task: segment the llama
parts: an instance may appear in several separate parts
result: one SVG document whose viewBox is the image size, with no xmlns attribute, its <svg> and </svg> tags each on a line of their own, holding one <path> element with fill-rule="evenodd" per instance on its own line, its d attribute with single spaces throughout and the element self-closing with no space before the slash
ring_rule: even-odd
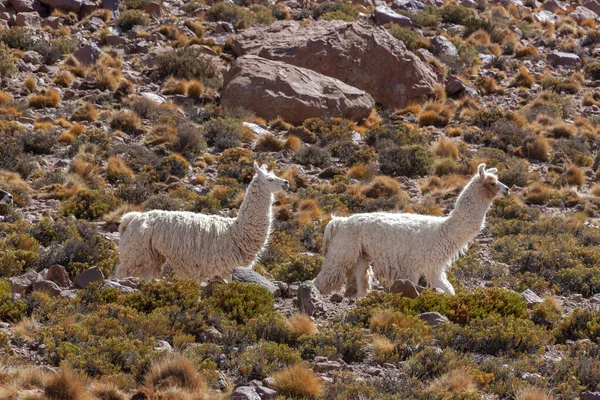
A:
<svg viewBox="0 0 600 400">
<path fill-rule="evenodd" d="M 364 296 L 370 288 L 371 280 L 368 264 L 372 264 L 373 274 L 388 287 L 397 279 L 408 279 L 416 283 L 423 274 L 426 278 L 428 287 L 438 287 L 448 294 L 454 295 L 454 289 L 446 277 L 446 270 L 456 258 L 463 254 L 469 244 L 483 227 L 487 211 L 496 197 L 509 194 L 509 188 L 498 181 L 495 167 L 487 170 L 485 164 L 479 164 L 477 173 L 459 195 L 454 210 L 446 217 L 427 216 L 407 213 L 370 213 L 356 214 L 349 217 L 333 217 L 327 226 L 323 238 L 324 262 L 321 270 L 314 282 L 316 287 L 324 294 L 340 289 L 345 277 L 347 282 L 346 296 Z"/>
<path fill-rule="evenodd" d="M 248 188 L 237 218 L 232 218 L 188 212 L 154 210 L 145 213 L 135 212 L 126 213 L 122 218 L 119 228 L 120 238 L 120 263 L 115 273 L 115 277 L 137 276 L 148 279 L 161 277 L 163 263 L 167 262 L 173 269 L 176 276 L 201 281 L 218 275 L 225 276 L 230 275 L 235 267 L 252 265 L 267 242 L 271 227 L 273 194 L 289 187 L 289 182 L 268 171 L 264 165 L 260 167 L 254 163 L 255 175 Z"/>
<path fill-rule="evenodd" d="M 13 201 L 13 197 L 10 193 L 3 190 L 0 190 L 0 205 L 8 205 L 12 204 Z"/>
</svg>

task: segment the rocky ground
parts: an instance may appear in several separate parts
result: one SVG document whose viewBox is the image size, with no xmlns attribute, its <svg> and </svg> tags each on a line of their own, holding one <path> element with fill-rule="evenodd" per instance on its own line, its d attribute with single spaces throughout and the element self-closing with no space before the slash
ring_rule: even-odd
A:
<svg viewBox="0 0 600 400">
<path fill-rule="evenodd" d="M 6 0 L 0 4 L 0 188 L 14 194 L 14 205 L 0 205 L 0 399 L 532 399 L 600 399 L 600 231 L 600 145 L 600 62 L 598 54 L 600 5 L 596 0 L 570 1 L 411 0 L 334 2 L 274 1 Z M 511 197 L 496 200 L 479 237 L 448 272 L 457 296 L 449 297 L 418 282 L 397 281 L 387 293 L 380 284 L 364 299 L 321 295 L 310 282 L 320 270 L 322 233 L 331 215 L 381 211 L 446 215 L 481 161 L 498 169 L 499 180 L 511 187 Z M 253 271 L 238 269 L 233 276 L 201 283 L 177 279 L 167 266 L 163 280 L 110 279 L 118 261 L 118 224 L 122 213 L 134 210 L 183 210 L 236 217 L 256 161 L 263 162 L 291 183 L 291 191 L 276 195 L 271 238 Z"/>
</svg>

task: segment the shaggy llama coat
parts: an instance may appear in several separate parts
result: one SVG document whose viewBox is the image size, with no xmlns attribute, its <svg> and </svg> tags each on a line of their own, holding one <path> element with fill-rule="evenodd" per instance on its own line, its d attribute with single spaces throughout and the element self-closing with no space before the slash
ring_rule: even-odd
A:
<svg viewBox="0 0 600 400">
<path fill-rule="evenodd" d="M 203 281 L 210 277 L 231 275 L 234 268 L 240 266 L 251 266 L 267 242 L 271 227 L 273 194 L 289 187 L 289 182 L 274 175 L 263 166 L 259 168 L 255 163 L 256 173 L 247 190 L 245 198 L 240 208 L 237 218 L 232 218 L 188 212 L 179 212 L 156 210 L 143 213 L 131 212 L 124 215 L 119 226 L 120 238 L 120 263 L 115 273 L 116 277 L 138 276 L 147 280 L 160 277 L 162 272 L 162 266 L 166 262 L 173 268 L 175 276 Z"/>
<path fill-rule="evenodd" d="M 407 279 L 416 283 L 423 274 L 427 281 L 428 287 L 438 287 L 448 294 L 454 295 L 454 289 L 446 277 L 446 269 L 467 247 L 484 225 L 485 216 L 494 199 L 500 195 L 508 195 L 509 191 L 508 187 L 498 181 L 495 168 L 485 171 L 485 164 L 480 164 L 477 173 L 459 195 L 454 210 L 446 217 L 440 217 L 403 213 L 370 213 L 356 214 L 349 217 L 333 217 L 326 228 L 323 239 L 323 246 L 325 257 L 321 271 L 314 282 L 317 288 L 324 294 L 340 289 L 345 278 L 347 282 L 346 296 L 364 296 L 370 288 L 369 264 L 372 264 L 373 274 L 388 287 L 397 279 Z"/>
</svg>

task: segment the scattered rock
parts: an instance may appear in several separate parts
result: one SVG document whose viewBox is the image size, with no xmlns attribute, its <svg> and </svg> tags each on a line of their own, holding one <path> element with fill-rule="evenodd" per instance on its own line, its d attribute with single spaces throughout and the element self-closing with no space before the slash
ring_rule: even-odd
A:
<svg viewBox="0 0 600 400">
<path fill-rule="evenodd" d="M 442 35 L 433 37 L 430 42 L 430 47 L 432 51 L 436 56 L 453 57 L 457 57 L 458 53 L 457 49 L 451 41 Z"/>
<path fill-rule="evenodd" d="M 35 0 L 9 0 L 9 2 L 13 7 L 17 13 L 26 12 L 31 12 L 36 11 L 35 2 Z"/>
<path fill-rule="evenodd" d="M 588 9 L 589 9 L 598 15 L 600 15 L 600 1 L 596 0 L 586 0 L 580 5 L 582 6 Z"/>
<path fill-rule="evenodd" d="M 321 361 L 323 362 L 318 362 L 313 365 L 313 370 L 318 373 L 326 373 L 331 371 L 340 370 L 342 366 L 339 362 L 335 361 Z"/>
<path fill-rule="evenodd" d="M 298 289 L 298 306 L 300 311 L 310 316 L 314 316 L 317 311 L 321 311 L 324 307 L 319 290 L 317 289 L 312 281 L 306 281 L 301 283 Z"/>
<path fill-rule="evenodd" d="M 75 289 L 70 289 L 68 290 L 64 290 L 60 292 L 60 296 L 64 298 L 73 299 L 77 297 L 77 290 Z"/>
<path fill-rule="evenodd" d="M 8 279 L 11 285 L 12 293 L 22 293 L 26 291 L 31 287 L 33 283 L 44 279 L 40 274 L 33 270 L 29 270 L 24 274 L 17 277 L 11 277 Z"/>
<path fill-rule="evenodd" d="M 227 284 L 226 280 L 220 277 L 214 277 L 210 279 L 209 279 L 207 283 L 201 286 L 201 290 L 203 297 L 210 297 L 212 294 L 215 286 L 218 285 Z"/>
<path fill-rule="evenodd" d="M 100 59 L 102 52 L 100 48 L 94 44 L 84 46 L 79 49 L 73 53 L 73 56 L 80 62 L 84 64 L 89 65 L 94 63 Z"/>
<path fill-rule="evenodd" d="M 259 285 L 264 287 L 270 291 L 273 294 L 277 293 L 279 295 L 281 294 L 277 287 L 271 282 L 267 279 L 255 271 L 250 268 L 237 267 L 233 271 L 231 280 L 244 283 L 251 283 Z"/>
<path fill-rule="evenodd" d="M 392 9 L 399 9 L 407 11 L 420 11 L 425 10 L 425 4 L 422 2 L 418 0 L 393 0 L 391 5 Z"/>
<path fill-rule="evenodd" d="M 278 393 L 274 390 L 270 388 L 262 386 L 257 386 L 255 390 L 258 394 L 260 396 L 261 400 L 272 400 L 276 398 Z"/>
<path fill-rule="evenodd" d="M 401 279 L 403 280 L 396 280 L 390 288 L 390 293 L 399 293 L 406 297 L 411 298 L 409 299 L 414 299 L 418 297 L 419 293 L 414 283 L 408 280 Z"/>
<path fill-rule="evenodd" d="M 60 295 L 61 291 L 60 287 L 56 283 L 52 281 L 46 280 L 41 280 L 33 283 L 31 287 L 31 291 L 37 291 L 46 293 L 51 295 L 56 296 Z"/>
<path fill-rule="evenodd" d="M 102 8 L 111 11 L 111 13 L 113 17 L 117 17 L 119 14 L 119 0 L 102 0 Z"/>
<path fill-rule="evenodd" d="M 157 346 L 153 349 L 156 351 L 165 351 L 172 352 L 173 350 L 172 346 L 167 342 L 164 340 L 156 340 Z"/>
<path fill-rule="evenodd" d="M 273 284 L 277 286 L 280 292 L 282 297 L 288 297 L 289 295 L 289 287 L 287 283 L 280 281 L 274 281 Z"/>
<path fill-rule="evenodd" d="M 29 27 L 35 29 L 39 29 L 41 26 L 41 18 L 37 12 L 21 12 L 17 13 L 15 21 L 17 26 L 24 27 Z"/>
<path fill-rule="evenodd" d="M 546 22 L 555 23 L 558 18 L 555 14 L 549 11 L 545 10 L 535 13 L 533 13 L 535 19 L 539 22 Z"/>
<path fill-rule="evenodd" d="M 407 27 L 412 28 L 413 25 L 411 19 L 403 15 L 399 14 L 394 11 L 389 7 L 385 5 L 380 5 L 375 8 L 374 14 L 374 18 L 377 24 L 383 25 L 389 23 L 393 23 L 398 25 L 402 27 Z"/>
<path fill-rule="evenodd" d="M 116 281 L 122 285 L 122 286 L 126 286 L 131 288 L 134 289 L 139 289 L 139 288 L 141 284 L 141 279 L 137 277 L 128 277 L 126 278 L 119 279 Z"/>
<path fill-rule="evenodd" d="M 458 95 L 466 91 L 467 87 L 459 78 L 454 75 L 449 75 L 446 82 L 445 87 L 447 94 L 451 96 Z"/>
<path fill-rule="evenodd" d="M 568 15 L 580 24 L 584 21 L 587 20 L 594 20 L 599 21 L 600 17 L 595 13 L 591 10 L 586 7 L 581 6 L 577 6 L 573 12 Z"/>
<path fill-rule="evenodd" d="M 580 396 L 581 400 L 600 400 L 600 392 L 594 392 L 586 391 L 580 394 L 582 395 Z"/>
<path fill-rule="evenodd" d="M 78 13 L 82 5 L 83 0 L 39 0 L 40 2 L 49 6 L 53 9 L 65 10 L 63 11 Z"/>
<path fill-rule="evenodd" d="M 266 119 L 281 117 L 290 123 L 301 124 L 305 119 L 317 117 L 323 119 L 338 117 L 359 121 L 369 115 L 375 104 L 372 98 L 364 91 L 348 85 L 338 80 L 310 70 L 252 55 L 239 57 L 225 77 L 221 103 L 224 107 L 230 109 L 241 108 L 249 110 Z"/>
<path fill-rule="evenodd" d="M 330 300 L 331 302 L 336 303 L 340 303 L 343 301 L 343 297 L 342 295 L 338 293 L 335 293 L 331 295 Z"/>
<path fill-rule="evenodd" d="M 207 343 L 212 343 L 216 344 L 221 343 L 222 337 L 223 337 L 222 333 L 217 330 L 216 328 L 212 327 L 201 332 L 200 337 L 202 342 Z"/>
<path fill-rule="evenodd" d="M 251 386 L 241 386 L 236 388 L 228 399 L 232 400 L 261 400 L 261 398 L 256 391 L 255 387 Z"/>
<path fill-rule="evenodd" d="M 44 60 L 42 55 L 35 51 L 31 50 L 24 52 L 23 55 L 22 60 L 28 63 L 35 64 L 33 65 L 38 65 L 42 64 Z"/>
<path fill-rule="evenodd" d="M 135 291 L 136 290 L 130 287 L 126 286 L 125 286 L 116 281 L 110 280 L 105 280 L 103 284 L 102 283 L 102 288 L 111 288 L 116 289 L 121 292 L 124 293 L 131 293 Z"/>
<path fill-rule="evenodd" d="M 543 299 L 535 293 L 530 289 L 527 289 L 521 293 L 521 295 L 524 299 L 528 307 L 532 307 L 536 304 L 543 303 Z"/>
<path fill-rule="evenodd" d="M 431 93 L 434 86 L 439 83 L 439 78 L 431 67 L 417 55 L 407 50 L 404 44 L 395 38 L 383 27 L 373 27 L 363 22 L 350 23 L 342 21 L 318 21 L 308 24 L 301 24 L 296 21 L 278 21 L 268 27 L 252 27 L 233 37 L 232 47 L 237 56 L 255 54 L 268 59 L 282 61 L 299 67 L 311 69 L 321 74 L 338 79 L 347 84 L 363 90 L 370 94 L 376 102 L 390 108 L 400 108 L 423 99 Z M 318 54 L 318 62 L 314 61 Z"/>
<path fill-rule="evenodd" d="M 420 319 L 435 327 L 442 324 L 450 322 L 449 321 L 449 319 L 445 316 L 441 314 L 438 312 L 427 312 L 416 315 L 420 318 Z"/>
<path fill-rule="evenodd" d="M 78 288 L 84 289 L 91 283 L 98 281 L 104 280 L 104 276 L 101 270 L 96 266 L 94 266 L 82 272 L 76 276 L 73 280 L 74 285 Z"/>
<path fill-rule="evenodd" d="M 59 286 L 64 288 L 71 287 L 72 283 L 69 278 L 66 268 L 60 265 L 56 264 L 49 267 L 47 273 L 46 271 L 45 279 L 55 282 Z"/>
<path fill-rule="evenodd" d="M 162 8 L 160 4 L 155 2 L 150 2 L 144 6 L 143 9 L 146 13 L 154 17 L 160 17 L 162 14 Z"/>
<path fill-rule="evenodd" d="M 583 297 L 582 294 L 574 294 L 568 299 L 571 301 L 577 303 L 579 303 L 583 301 Z"/>
<path fill-rule="evenodd" d="M 556 51 L 552 51 L 551 53 L 547 55 L 547 59 L 548 63 L 554 67 L 560 67 L 558 66 L 567 67 L 578 67 L 582 64 L 579 56 L 573 53 L 568 53 Z"/>
</svg>

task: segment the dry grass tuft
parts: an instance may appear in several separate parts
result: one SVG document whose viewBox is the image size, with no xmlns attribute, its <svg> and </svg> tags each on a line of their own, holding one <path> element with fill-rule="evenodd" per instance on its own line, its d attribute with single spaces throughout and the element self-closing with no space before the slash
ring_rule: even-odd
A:
<svg viewBox="0 0 600 400">
<path fill-rule="evenodd" d="M 14 334 L 21 340 L 27 342 L 33 342 L 37 334 L 40 330 L 40 324 L 35 317 L 23 317 L 18 323 L 14 324 L 13 329 Z"/>
<path fill-rule="evenodd" d="M 81 400 L 85 399 L 85 385 L 82 379 L 77 375 L 74 372 L 69 366 L 63 365 L 57 375 L 51 377 L 48 381 L 44 389 L 45 396 L 50 400 Z"/>
<path fill-rule="evenodd" d="M 187 90 L 187 94 L 190 98 L 197 99 L 201 98 L 203 94 L 205 91 L 205 87 L 203 83 L 197 80 L 194 80 L 189 83 Z"/>
<path fill-rule="evenodd" d="M 67 71 L 63 71 L 57 75 L 54 79 L 54 83 L 62 87 L 70 87 L 74 81 L 75 80 L 75 76 L 71 73 Z"/>
<path fill-rule="evenodd" d="M 309 316 L 303 313 L 295 314 L 287 320 L 287 323 L 292 336 L 297 337 L 304 335 L 312 335 L 318 332 L 318 329 L 315 323 L 311 320 Z"/>
<path fill-rule="evenodd" d="M 511 86 L 516 87 L 520 87 L 531 88 L 535 81 L 534 77 L 525 66 L 522 66 L 517 74 L 511 82 Z"/>
<path fill-rule="evenodd" d="M 441 157 L 445 157 L 455 159 L 453 160 L 458 160 L 459 154 L 458 145 L 457 147 L 456 143 L 443 137 L 441 137 L 438 143 L 435 145 L 434 150 L 435 154 Z"/>
<path fill-rule="evenodd" d="M 97 110 L 93 103 L 89 102 L 83 105 L 76 109 L 71 118 L 75 121 L 85 121 L 92 122 L 97 119 Z"/>
<path fill-rule="evenodd" d="M 399 195 L 402 191 L 399 182 L 389 176 L 385 176 L 377 176 L 362 192 L 363 195 L 369 198 L 375 199 L 384 198 L 390 198 Z"/>
<path fill-rule="evenodd" d="M 560 176 L 557 183 L 561 185 L 565 185 L 581 187 L 585 184 L 585 177 L 584 173 L 581 168 L 574 164 L 570 164 Z"/>
<path fill-rule="evenodd" d="M 284 140 L 280 139 L 269 133 L 261 136 L 258 139 L 255 147 L 255 151 L 259 151 L 276 152 L 280 151 L 285 148 L 286 144 Z"/>
<path fill-rule="evenodd" d="M 130 398 L 124 393 L 115 385 L 108 383 L 94 383 L 90 390 L 91 393 L 95 400 L 126 400 Z"/>
<path fill-rule="evenodd" d="M 164 84 L 162 88 L 162 93 L 166 95 L 186 95 L 188 90 L 188 83 L 184 80 L 180 80 L 173 78 L 169 78 Z"/>
<path fill-rule="evenodd" d="M 554 400 L 555 398 L 553 395 L 539 388 L 532 387 L 528 387 L 522 389 L 517 392 L 515 396 L 515 400 Z"/>
<path fill-rule="evenodd" d="M 429 101 L 424 106 L 421 112 L 418 117 L 418 122 L 420 126 L 428 126 L 432 125 L 436 127 L 444 127 L 449 123 L 452 116 L 452 106 L 437 102 Z"/>
<path fill-rule="evenodd" d="M 29 106 L 34 108 L 57 107 L 60 103 L 61 99 L 59 93 L 52 89 L 48 89 L 43 91 L 39 94 L 30 96 L 29 99 Z"/>
<path fill-rule="evenodd" d="M 315 373 L 303 364 L 297 364 L 286 368 L 278 372 L 273 375 L 274 382 L 274 386 L 278 393 L 286 397 L 309 399 L 316 399 L 322 394 L 322 387 L 320 379 L 315 374 Z"/>
<path fill-rule="evenodd" d="M 377 362 L 386 362 L 391 357 L 392 357 L 395 351 L 395 344 L 386 337 L 382 335 L 376 334 L 373 337 L 373 351 L 372 349 L 373 359 Z"/>
<path fill-rule="evenodd" d="M 191 390 L 198 394 L 207 392 L 207 385 L 203 377 L 197 372 L 193 363 L 189 360 L 180 356 L 159 361 L 154 363 L 146 376 L 146 385 L 153 390 L 172 388 L 181 388 Z"/>
</svg>

